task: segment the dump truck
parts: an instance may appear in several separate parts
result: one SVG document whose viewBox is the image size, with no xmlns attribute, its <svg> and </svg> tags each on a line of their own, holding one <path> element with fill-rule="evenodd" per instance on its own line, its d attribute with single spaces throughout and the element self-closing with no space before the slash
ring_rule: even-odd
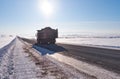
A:
<svg viewBox="0 0 120 79">
<path fill-rule="evenodd" d="M 51 27 L 47 27 L 40 30 L 37 30 L 37 44 L 55 44 L 56 40 L 57 37 L 58 39 L 58 29 L 52 29 Z"/>
</svg>

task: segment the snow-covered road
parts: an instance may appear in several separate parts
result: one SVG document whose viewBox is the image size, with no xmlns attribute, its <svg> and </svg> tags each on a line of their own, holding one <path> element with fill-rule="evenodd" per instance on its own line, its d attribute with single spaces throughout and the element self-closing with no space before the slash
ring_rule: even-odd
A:
<svg viewBox="0 0 120 79">
<path fill-rule="evenodd" d="M 30 45 L 30 44 L 24 42 L 18 38 L 15 38 L 10 44 L 0 50 L 1 55 L 0 56 L 0 79 L 96 79 L 96 77 L 91 75 L 89 75 L 83 72 L 79 71 L 73 67 L 56 60 L 53 61 L 52 58 L 47 57 L 49 56 L 42 56 L 37 52 L 39 51 L 34 50 Z"/>
</svg>

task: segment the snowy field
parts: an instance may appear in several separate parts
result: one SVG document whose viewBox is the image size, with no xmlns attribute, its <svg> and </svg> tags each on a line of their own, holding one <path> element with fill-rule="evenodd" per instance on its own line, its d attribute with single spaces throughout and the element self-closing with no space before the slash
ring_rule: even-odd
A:
<svg viewBox="0 0 120 79">
<path fill-rule="evenodd" d="M 4 47 L 5 46 L 11 42 L 15 37 L 16 36 L 4 35 L 0 35 L 0 48 Z"/>
<path fill-rule="evenodd" d="M 117 35 L 111 34 L 113 35 L 99 35 L 95 34 L 97 35 L 93 34 L 95 35 L 67 35 L 61 36 L 61 37 L 57 39 L 57 43 L 74 44 L 72 45 L 81 45 L 94 46 L 107 48 L 118 49 L 120 49 L 120 35 L 116 34 Z"/>
</svg>

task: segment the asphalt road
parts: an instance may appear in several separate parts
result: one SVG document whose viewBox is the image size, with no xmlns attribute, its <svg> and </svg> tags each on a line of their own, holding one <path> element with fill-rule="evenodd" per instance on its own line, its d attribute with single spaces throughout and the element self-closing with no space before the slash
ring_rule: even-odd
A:
<svg viewBox="0 0 120 79">
<path fill-rule="evenodd" d="M 61 53 L 61 54 L 69 56 L 77 59 L 80 60 L 90 63 L 95 64 L 99 66 L 101 66 L 111 71 L 113 71 L 119 73 L 120 73 L 120 50 L 107 49 L 103 48 L 92 47 L 84 46 L 71 45 L 65 44 L 57 44 L 60 46 L 66 49 L 68 51 L 62 52 Z"/>
<path fill-rule="evenodd" d="M 116 72 L 120 74 L 120 50 L 109 49 L 101 48 L 86 46 L 71 45 L 69 44 L 57 44 L 57 47 L 55 47 L 53 46 L 52 48 L 48 46 L 47 45 L 47 49 L 57 52 L 60 52 L 60 53 L 61 54 L 72 57 L 79 60 L 85 61 L 85 62 L 97 65 L 109 70 L 112 71 Z M 27 43 L 35 44 L 35 40 L 33 40 L 22 38 L 23 40 L 29 42 Z M 68 51 L 63 51 L 60 49 L 61 50 L 59 51 L 59 49 L 57 49 L 58 46 L 62 48 L 64 50 L 64 49 Z"/>
</svg>

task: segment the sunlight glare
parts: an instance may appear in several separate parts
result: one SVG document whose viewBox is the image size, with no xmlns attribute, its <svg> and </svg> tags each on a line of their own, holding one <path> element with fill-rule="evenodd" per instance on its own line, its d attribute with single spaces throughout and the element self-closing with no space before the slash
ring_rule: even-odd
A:
<svg viewBox="0 0 120 79">
<path fill-rule="evenodd" d="M 50 17 L 53 13 L 53 5 L 47 0 L 43 0 L 40 7 L 41 7 L 41 10 L 45 16 L 46 17 Z"/>
</svg>

